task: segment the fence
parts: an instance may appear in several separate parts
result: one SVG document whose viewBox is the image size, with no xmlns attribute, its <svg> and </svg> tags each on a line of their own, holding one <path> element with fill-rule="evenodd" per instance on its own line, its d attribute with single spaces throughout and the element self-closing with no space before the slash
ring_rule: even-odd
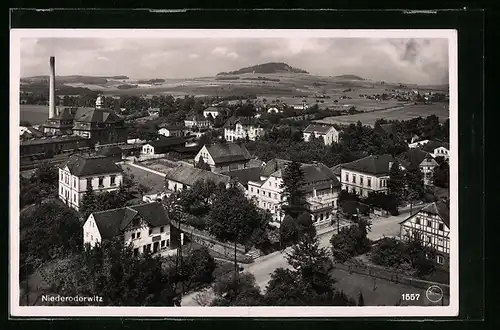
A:
<svg viewBox="0 0 500 330">
<path fill-rule="evenodd" d="M 335 264 L 335 267 L 349 272 L 386 280 L 393 282 L 402 284 L 407 285 L 418 288 L 425 289 L 432 285 L 439 285 L 443 291 L 444 295 L 449 296 L 449 285 L 441 283 L 432 282 L 419 279 L 413 278 L 407 276 L 401 272 L 390 271 L 385 269 L 379 268 L 373 266 L 352 264 Z"/>
</svg>

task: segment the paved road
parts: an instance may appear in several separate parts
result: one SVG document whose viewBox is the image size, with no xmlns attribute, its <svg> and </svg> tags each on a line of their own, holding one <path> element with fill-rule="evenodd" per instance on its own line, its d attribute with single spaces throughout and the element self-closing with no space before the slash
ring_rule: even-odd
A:
<svg viewBox="0 0 500 330">
<path fill-rule="evenodd" d="M 281 267 L 286 269 L 288 265 L 285 258 L 286 253 L 292 249 L 290 247 L 283 252 L 277 252 L 258 258 L 251 264 L 244 266 L 245 271 L 254 275 L 257 283 L 263 292 L 274 270 Z M 408 217 L 410 213 L 402 213 L 401 215 L 384 218 L 372 218 L 372 228 L 367 237 L 372 240 L 377 240 L 383 237 L 399 236 L 400 228 L 399 223 Z M 329 241 L 333 233 L 332 231 L 323 234 L 320 232 L 318 233 L 319 243 L 320 247 L 328 248 L 330 245 Z M 194 299 L 198 293 L 192 293 L 183 297 L 182 302 L 182 306 L 198 306 Z M 348 225 L 349 224 L 343 224 L 341 228 Z"/>
</svg>

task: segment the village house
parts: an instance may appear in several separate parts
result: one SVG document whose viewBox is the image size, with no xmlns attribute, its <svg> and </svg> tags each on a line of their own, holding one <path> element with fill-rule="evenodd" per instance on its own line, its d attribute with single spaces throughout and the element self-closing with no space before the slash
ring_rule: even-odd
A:
<svg viewBox="0 0 500 330">
<path fill-rule="evenodd" d="M 339 132 L 332 126 L 328 125 L 310 124 L 305 129 L 303 132 L 304 140 L 305 142 L 309 142 L 311 137 L 313 135 L 317 138 L 321 138 L 324 142 L 325 145 L 331 145 L 335 142 L 336 144 L 339 140 Z"/>
<path fill-rule="evenodd" d="M 260 136 L 264 135 L 264 128 L 254 125 L 252 125 L 248 119 L 239 117 L 230 117 L 224 125 L 224 136 L 226 141 L 233 142 L 239 139 L 247 139 L 254 141 Z"/>
<path fill-rule="evenodd" d="M 382 192 L 387 193 L 387 184 L 389 177 L 389 171 L 395 161 L 397 161 L 390 155 L 387 154 L 383 155 L 374 155 L 359 159 L 352 162 L 341 165 L 341 177 L 342 189 L 351 193 L 355 193 L 363 197 L 367 197 L 369 192 Z"/>
<path fill-rule="evenodd" d="M 194 114 L 196 115 L 189 115 L 184 121 L 184 123 L 186 127 L 191 129 L 196 128 L 200 129 L 204 128 L 208 128 L 210 127 L 210 123 L 208 119 L 202 115 L 198 115 Z"/>
<path fill-rule="evenodd" d="M 411 149 L 399 155 L 397 159 L 406 170 L 409 170 L 417 168 L 420 170 L 423 175 L 424 185 L 432 185 L 434 169 L 438 166 L 438 164 L 431 154 L 417 148 L 415 149 Z"/>
<path fill-rule="evenodd" d="M 450 241 L 449 236 L 450 232 L 449 209 L 449 205 L 447 201 L 438 201 L 425 207 L 418 212 L 412 215 L 400 223 L 401 229 L 400 237 L 404 240 L 415 237 L 421 240 L 424 246 L 428 246 L 436 250 L 436 257 L 435 262 L 444 267 L 449 267 L 449 261 Z"/>
<path fill-rule="evenodd" d="M 89 186 L 96 193 L 110 192 L 118 190 L 123 180 L 122 169 L 109 158 L 104 156 L 87 157 L 79 155 L 72 155 L 59 169 L 59 198 L 69 206 L 77 210 L 79 209 L 81 200 Z"/>
<path fill-rule="evenodd" d="M 309 209 L 313 217 L 313 220 L 316 225 L 325 223 L 332 220 L 333 214 L 337 207 L 338 196 L 340 192 L 341 184 L 337 179 L 331 169 L 320 163 L 314 163 L 312 164 L 301 164 L 301 168 L 304 174 L 304 183 L 302 189 L 305 193 Z M 272 224 L 278 227 L 285 216 L 280 206 L 285 200 L 282 187 L 283 181 L 283 171 L 291 162 L 287 160 L 277 159 L 273 159 L 266 164 L 262 170 L 258 181 L 248 181 L 248 198 L 254 198 L 259 208 L 270 211 L 273 220 Z"/>
<path fill-rule="evenodd" d="M 429 142 L 422 146 L 421 149 L 425 151 L 430 153 L 434 158 L 441 157 L 445 159 L 449 159 L 450 148 L 449 143 L 444 142 L 430 141 Z"/>
<path fill-rule="evenodd" d="M 214 118 L 219 117 L 217 116 L 222 115 L 226 112 L 225 111 L 223 108 L 211 106 L 212 107 L 209 107 L 203 111 L 203 115 L 206 119 L 210 115 Z"/>
<path fill-rule="evenodd" d="M 422 147 L 430 141 L 428 140 L 426 140 L 414 141 L 412 137 L 412 143 L 409 143 L 408 146 L 410 149 Z"/>
<path fill-rule="evenodd" d="M 216 143 L 209 146 L 205 145 L 198 153 L 195 157 L 194 161 L 196 165 L 201 158 L 204 162 L 208 164 L 213 172 L 219 172 L 240 169 L 248 167 L 248 164 L 251 159 L 251 155 L 243 144 L 233 143 Z"/>
<path fill-rule="evenodd" d="M 134 255 L 148 251 L 152 253 L 162 253 L 162 255 L 173 255 L 177 252 L 172 243 L 170 220 L 162 204 L 157 202 L 148 203 L 115 209 L 92 213 L 83 225 L 83 240 L 84 244 L 88 244 L 92 247 L 106 240 L 110 240 L 117 237 L 121 237 L 125 246 L 132 245 Z"/>
<path fill-rule="evenodd" d="M 179 125 L 164 125 L 166 126 L 161 126 L 159 130 L 158 129 L 158 134 L 161 135 L 168 137 L 181 137 L 185 135 L 184 131 L 186 127 Z"/>
<path fill-rule="evenodd" d="M 160 108 L 149 108 L 148 111 L 148 115 L 154 117 L 159 117 L 160 113 Z"/>
<path fill-rule="evenodd" d="M 43 132 L 33 127 L 27 127 L 21 126 L 20 129 L 20 139 L 22 140 L 26 139 L 39 138 L 44 136 Z"/>
<path fill-rule="evenodd" d="M 164 172 L 165 174 L 165 187 L 167 191 L 171 192 L 180 191 L 191 188 L 197 181 L 213 181 L 216 185 L 220 184 L 224 184 L 227 188 L 231 182 L 231 178 L 228 176 L 197 168 L 188 166 L 178 166 L 178 167 L 166 169 Z"/>
<path fill-rule="evenodd" d="M 168 138 L 164 138 L 157 140 L 148 142 L 142 146 L 141 152 L 143 155 L 152 156 L 165 154 L 174 149 L 180 147 L 186 147 L 186 139 L 183 137 L 170 137 Z"/>
</svg>

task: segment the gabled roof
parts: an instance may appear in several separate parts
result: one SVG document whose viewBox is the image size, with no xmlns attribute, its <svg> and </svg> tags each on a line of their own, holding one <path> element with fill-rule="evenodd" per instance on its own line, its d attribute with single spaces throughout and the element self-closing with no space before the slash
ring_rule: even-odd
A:
<svg viewBox="0 0 500 330">
<path fill-rule="evenodd" d="M 183 137 L 168 137 L 153 141 L 152 141 L 145 143 L 155 148 L 159 148 L 164 147 L 185 145 L 186 139 Z"/>
<path fill-rule="evenodd" d="M 342 164 L 338 164 L 331 168 L 332 171 L 335 175 L 340 177 L 341 173 L 341 170 Z"/>
<path fill-rule="evenodd" d="M 401 224 L 421 213 L 426 213 L 434 215 L 438 215 L 443 221 L 448 228 L 449 228 L 450 224 L 449 219 L 449 207 L 445 201 L 439 201 L 431 204 L 423 208 L 418 212 L 399 223 Z"/>
<path fill-rule="evenodd" d="M 312 133 L 325 134 L 332 129 L 336 129 L 333 126 L 329 125 L 311 124 L 310 124 L 304 129 L 304 133 Z"/>
<path fill-rule="evenodd" d="M 204 112 L 217 112 L 221 113 L 225 111 L 224 109 L 212 106 L 209 107 L 204 110 Z"/>
<path fill-rule="evenodd" d="M 341 184 L 336 176 L 333 171 L 322 163 L 317 163 L 307 164 L 301 163 L 301 168 L 303 172 L 304 176 L 304 183 L 308 183 L 320 181 L 333 181 L 333 186 L 340 186 Z M 278 177 L 282 177 L 284 171 L 286 167 L 291 161 L 280 159 L 274 159 L 269 161 L 261 172 L 261 177 L 268 177 L 272 175 Z"/>
<path fill-rule="evenodd" d="M 260 181 L 261 169 L 260 167 L 249 167 L 251 168 L 247 168 L 229 171 L 223 172 L 220 173 L 229 177 L 234 178 L 243 185 L 246 186 L 248 183 L 248 181 Z"/>
<path fill-rule="evenodd" d="M 202 121 L 206 121 L 209 120 L 202 115 L 198 114 L 191 114 L 186 117 L 185 121 L 193 121 L 198 122 Z"/>
<path fill-rule="evenodd" d="M 217 143 L 206 147 L 207 150 L 216 164 L 219 163 L 224 163 L 240 161 L 247 161 L 251 159 L 251 155 L 243 144 L 231 143 Z"/>
<path fill-rule="evenodd" d="M 159 129 L 176 130 L 182 130 L 186 128 L 183 124 L 163 124 L 159 126 Z"/>
<path fill-rule="evenodd" d="M 397 156 L 397 160 L 403 164 L 407 169 L 411 169 L 418 168 L 422 163 L 425 159 L 432 158 L 432 157 L 429 153 L 417 148 L 413 148 Z"/>
<path fill-rule="evenodd" d="M 73 155 L 69 157 L 68 161 L 61 166 L 61 168 L 65 168 L 67 166 L 71 174 L 77 176 L 84 176 L 104 174 L 117 173 L 122 172 L 122 168 L 114 163 L 110 158 L 103 156 L 99 156 L 87 157 L 80 155 Z"/>
<path fill-rule="evenodd" d="M 449 150 L 449 143 L 443 142 L 433 141 L 429 141 L 429 142 L 422 146 L 422 150 L 429 152 L 434 152 L 434 150 L 440 147 L 443 147 Z"/>
<path fill-rule="evenodd" d="M 113 123 L 123 121 L 113 110 L 105 108 L 77 108 L 76 112 L 74 116 L 74 120 L 78 122 L 85 122 L 92 123 L 96 122 L 101 123 Z"/>
<path fill-rule="evenodd" d="M 223 128 L 231 128 L 238 123 L 239 123 L 244 126 L 247 126 L 251 124 L 249 119 L 244 117 L 239 117 L 233 116 L 229 118 L 228 118 L 224 124 Z"/>
<path fill-rule="evenodd" d="M 385 154 L 383 155 L 374 155 L 359 159 L 349 163 L 343 164 L 342 167 L 343 168 L 369 174 L 378 175 L 387 175 L 390 169 L 389 167 L 389 163 L 397 161 L 389 154 Z"/>
<path fill-rule="evenodd" d="M 102 239 L 107 239 L 115 237 L 121 234 L 133 219 L 139 216 L 152 227 L 156 227 L 164 225 L 168 225 L 170 221 L 164 208 L 159 202 L 153 202 L 152 203 L 142 204 L 121 208 L 92 213 L 93 216 L 98 228 Z"/>
<path fill-rule="evenodd" d="M 201 169 L 193 167 L 187 166 L 178 166 L 178 167 L 166 169 L 164 172 L 165 174 L 165 178 L 174 181 L 181 183 L 188 186 L 193 186 L 196 181 L 203 180 L 209 180 L 214 182 L 217 184 L 222 183 L 226 184 L 230 183 L 230 177 L 228 176 Z"/>
</svg>

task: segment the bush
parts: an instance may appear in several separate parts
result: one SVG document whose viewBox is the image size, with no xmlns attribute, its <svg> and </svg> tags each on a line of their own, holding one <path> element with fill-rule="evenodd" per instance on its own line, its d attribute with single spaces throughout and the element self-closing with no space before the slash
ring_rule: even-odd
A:
<svg viewBox="0 0 500 330">
<path fill-rule="evenodd" d="M 434 194 L 430 193 L 425 193 L 422 199 L 424 203 L 434 202 L 438 200 L 438 199 Z"/>
<path fill-rule="evenodd" d="M 391 216 L 398 216 L 400 214 L 398 209 L 397 208 L 395 209 L 391 209 L 389 212 Z"/>
</svg>

